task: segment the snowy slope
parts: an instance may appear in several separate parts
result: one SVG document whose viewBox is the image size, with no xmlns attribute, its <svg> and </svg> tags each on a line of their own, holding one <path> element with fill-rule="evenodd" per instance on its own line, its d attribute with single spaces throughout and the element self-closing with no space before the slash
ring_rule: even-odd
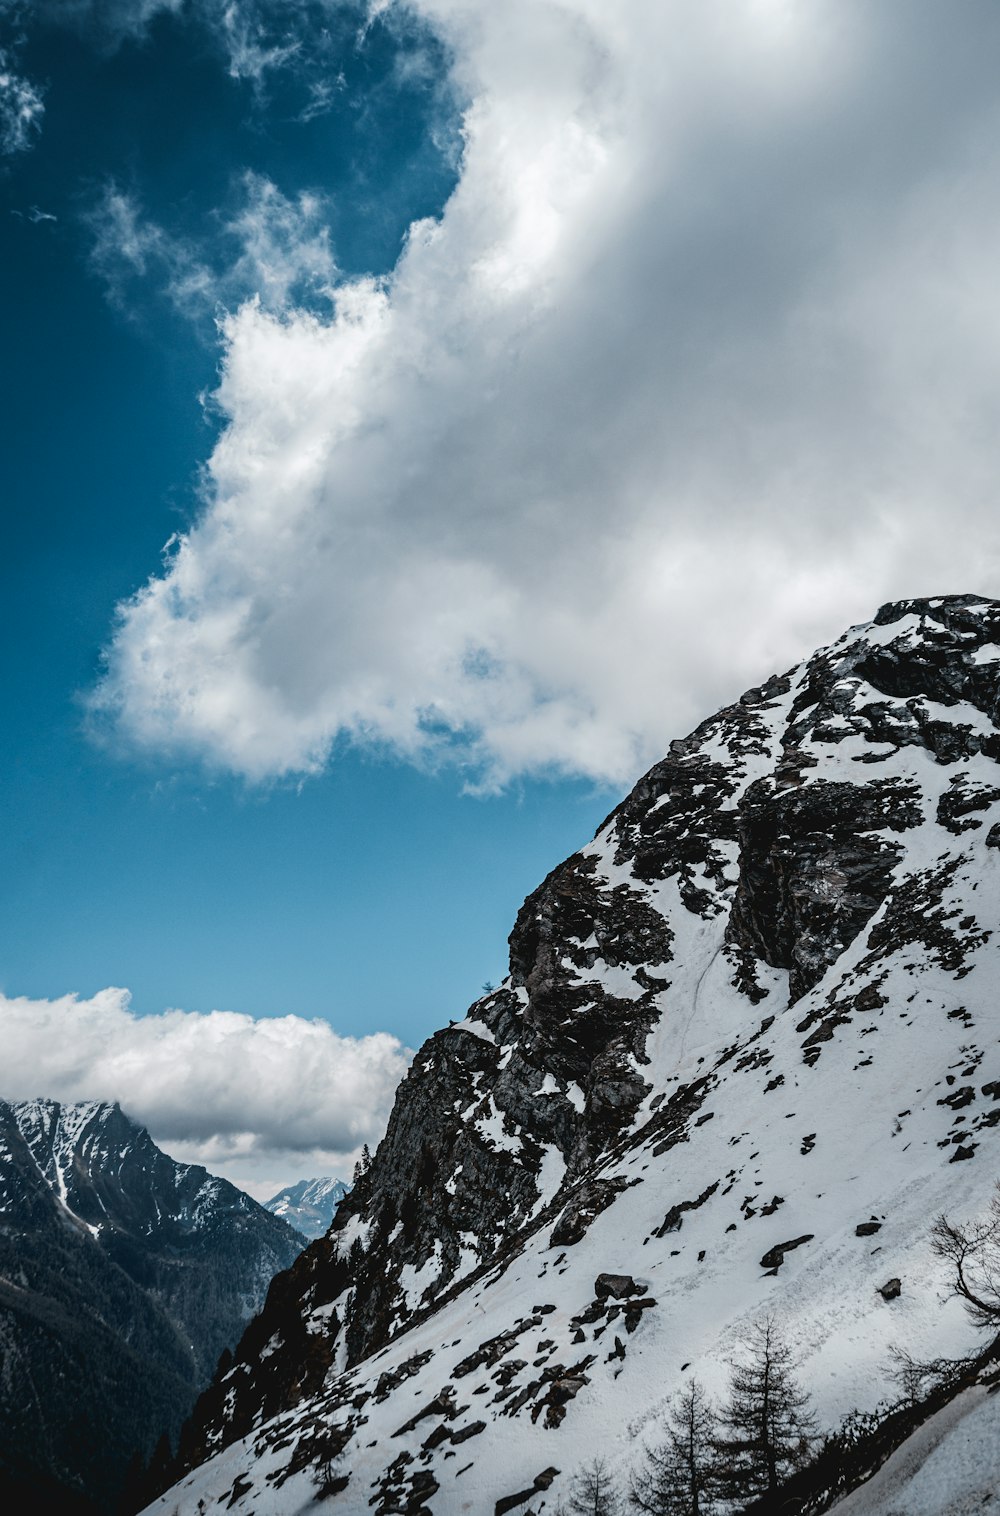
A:
<svg viewBox="0 0 1000 1516">
<path fill-rule="evenodd" d="M 330 1177 L 320 1177 L 300 1181 L 284 1188 L 265 1203 L 265 1209 L 285 1221 L 308 1238 L 313 1239 L 325 1234 L 340 1203 L 350 1190 L 350 1186 L 343 1181 Z"/>
<path fill-rule="evenodd" d="M 889 1345 L 929 1356 L 968 1349 L 971 1332 L 926 1246 L 930 1218 L 982 1211 L 1000 1170 L 1000 768 L 1000 605 L 968 596 L 899 604 L 708 721 L 645 777 L 589 843 L 529 896 L 511 938 L 511 977 L 417 1054 L 372 1168 L 341 1206 L 332 1229 L 278 1283 L 227 1373 L 204 1398 L 182 1448 L 192 1471 L 149 1510 L 186 1516 L 215 1501 L 256 1516 L 288 1516 L 307 1507 L 335 1452 L 343 1488 L 331 1510 L 482 1512 L 517 1494 L 520 1510 L 552 1511 L 575 1471 L 601 1450 L 624 1478 L 652 1437 L 666 1398 L 694 1370 L 715 1390 L 743 1328 L 765 1310 L 777 1313 L 800 1359 L 824 1428 L 886 1396 Z M 604 1270 L 632 1275 L 640 1293 L 600 1301 L 594 1283 Z M 897 1276 L 901 1296 L 886 1303 L 878 1288 Z"/>
</svg>

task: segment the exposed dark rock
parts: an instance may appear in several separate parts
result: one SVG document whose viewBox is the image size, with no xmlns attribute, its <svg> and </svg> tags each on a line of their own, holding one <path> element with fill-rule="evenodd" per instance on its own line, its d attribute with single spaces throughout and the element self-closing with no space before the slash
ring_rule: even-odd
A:
<svg viewBox="0 0 1000 1516">
<path fill-rule="evenodd" d="M 888 1302 L 898 1298 L 901 1294 L 902 1286 L 899 1278 L 894 1277 L 887 1281 L 883 1286 L 879 1287 L 878 1293 L 882 1296 L 883 1300 Z"/>
<path fill-rule="evenodd" d="M 610 1205 L 625 1186 L 625 1181 L 620 1179 L 612 1181 L 596 1179 L 583 1185 L 573 1196 L 560 1218 L 551 1235 L 551 1246 L 570 1246 L 580 1241 L 585 1235 L 594 1218 Z"/>
<path fill-rule="evenodd" d="M 760 1260 L 760 1266 L 765 1269 L 779 1269 L 784 1260 L 785 1254 L 813 1240 L 815 1234 L 806 1234 L 799 1237 L 775 1246 L 766 1252 Z"/>
<path fill-rule="evenodd" d="M 548 1489 L 559 1472 L 557 1468 L 548 1468 L 536 1477 L 532 1486 L 528 1489 L 509 1496 L 503 1497 L 496 1502 L 494 1509 L 494 1516 L 505 1516 L 506 1512 L 513 1510 L 524 1504 L 535 1495 Z"/>
<path fill-rule="evenodd" d="M 741 846 L 740 879 L 727 932 L 735 945 L 774 966 L 789 969 L 792 1001 L 811 988 L 866 924 L 884 899 L 900 853 L 880 837 L 865 835 L 885 830 L 901 831 L 923 822 L 915 793 L 890 781 L 853 785 L 818 781 L 794 790 L 775 789 L 773 780 L 762 780 L 750 788 L 742 805 L 739 836 Z"/>
<path fill-rule="evenodd" d="M 683 1215 L 704 1205 L 718 1189 L 720 1183 L 716 1181 L 707 1186 L 695 1200 L 677 1203 L 668 1210 L 661 1225 L 654 1235 L 662 1236 L 674 1231 L 679 1231 L 683 1223 Z"/>
<path fill-rule="evenodd" d="M 644 1287 L 637 1285 L 635 1281 L 631 1276 L 622 1274 L 602 1273 L 595 1279 L 594 1292 L 596 1298 L 605 1300 L 612 1296 L 619 1299 L 641 1292 Z"/>
</svg>

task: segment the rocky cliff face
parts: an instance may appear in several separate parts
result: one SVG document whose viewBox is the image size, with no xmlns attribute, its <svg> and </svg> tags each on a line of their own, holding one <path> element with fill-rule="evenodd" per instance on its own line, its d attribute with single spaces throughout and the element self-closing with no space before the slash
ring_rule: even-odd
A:
<svg viewBox="0 0 1000 1516">
<path fill-rule="evenodd" d="M 291 1264 L 305 1240 L 229 1183 L 170 1159 L 118 1106 L 93 1102 L 67 1106 L 42 1100 L 0 1104 L 0 1491 L 20 1500 L 43 1488 L 61 1510 L 111 1510 L 133 1453 L 147 1458 L 160 1434 L 176 1431 L 196 1394 L 262 1302 L 272 1275 Z"/>
<path fill-rule="evenodd" d="M 510 938 L 510 977 L 418 1052 L 372 1167 L 340 1206 L 332 1230 L 276 1282 L 227 1371 L 204 1396 L 181 1444 L 188 1475 L 156 1510 L 187 1513 L 224 1492 L 233 1510 L 295 1512 L 320 1478 L 347 1510 L 449 1512 L 553 1507 L 575 1467 L 602 1449 L 626 1472 L 652 1437 L 663 1401 L 693 1364 L 711 1385 L 742 1326 L 766 1309 L 778 1311 L 808 1369 L 825 1425 L 882 1394 L 890 1340 L 926 1353 L 954 1350 L 966 1327 L 934 1278 L 925 1232 L 934 1210 L 983 1207 L 1000 1167 L 1000 957 L 1000 604 L 972 596 L 893 603 L 800 666 L 748 693 L 673 746 L 579 852 L 553 871 L 524 904 Z M 630 1279 L 620 1300 L 594 1281 L 608 1271 Z M 892 1275 L 905 1281 L 892 1309 L 877 1289 Z"/>
</svg>

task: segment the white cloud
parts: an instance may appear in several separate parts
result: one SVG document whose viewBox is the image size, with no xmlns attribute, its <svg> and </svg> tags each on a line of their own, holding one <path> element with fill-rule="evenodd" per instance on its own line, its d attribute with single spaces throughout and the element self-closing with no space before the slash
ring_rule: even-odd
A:
<svg viewBox="0 0 1000 1516">
<path fill-rule="evenodd" d="M 989 60 L 1000 37 L 997 9 L 974 3 L 959 29 L 945 6 L 901 4 L 607 0 L 418 0 L 414 8 L 449 44 L 457 96 L 468 99 L 462 177 L 440 221 L 416 224 L 392 278 L 341 284 L 332 315 L 246 304 L 226 318 L 219 402 L 227 424 L 210 461 L 204 512 L 156 578 L 120 612 L 97 705 L 132 743 L 205 758 L 255 779 L 321 768 L 338 738 L 381 745 L 416 762 L 451 756 L 485 784 L 548 768 L 625 782 L 696 716 L 898 594 L 1000 589 L 995 481 L 1000 473 L 998 297 L 1000 110 Z"/>
<path fill-rule="evenodd" d="M 362 1144 L 375 1145 L 384 1131 L 396 1086 L 406 1071 L 410 1054 L 391 1034 L 375 1033 L 359 1039 L 338 1036 L 325 1021 L 288 1016 L 259 1020 L 233 1012 L 194 1013 L 176 1010 L 140 1017 L 131 1010 L 128 991 L 110 988 L 86 1000 L 70 995 L 53 1000 L 0 997 L 0 1044 L 4 1049 L 0 1098 L 12 1100 L 41 1096 L 66 1101 L 86 1099 L 118 1100 L 173 1157 L 205 1165 L 264 1198 L 286 1182 L 321 1172 L 348 1178 Z"/>
<path fill-rule="evenodd" d="M 10 50 L 0 47 L 0 154 L 9 155 L 30 148 L 41 126 L 44 110 L 44 101 L 40 88 L 19 72 Z"/>
</svg>

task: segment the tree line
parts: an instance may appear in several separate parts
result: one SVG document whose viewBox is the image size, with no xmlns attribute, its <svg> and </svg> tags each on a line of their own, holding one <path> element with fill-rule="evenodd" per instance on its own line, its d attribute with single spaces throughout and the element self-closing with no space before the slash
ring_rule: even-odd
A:
<svg viewBox="0 0 1000 1516">
<path fill-rule="evenodd" d="M 920 1360 L 898 1347 L 890 1349 L 889 1375 L 902 1398 L 865 1416 L 856 1414 L 821 1446 L 807 1393 L 800 1383 L 796 1359 L 774 1316 L 766 1316 L 750 1325 L 740 1357 L 731 1360 L 728 1393 L 722 1406 L 715 1405 L 698 1380 L 693 1378 L 667 1403 L 658 1441 L 648 1447 L 624 1490 L 604 1457 L 596 1458 L 577 1474 L 553 1516 L 622 1516 L 635 1511 L 647 1516 L 730 1516 L 780 1493 L 791 1478 L 810 1480 L 824 1461 L 842 1463 L 854 1446 L 899 1423 L 898 1437 L 915 1428 L 925 1416 L 1000 1352 L 1000 1182 L 985 1215 L 965 1225 L 941 1216 L 931 1226 L 931 1250 L 950 1268 L 952 1293 L 961 1300 L 972 1322 L 992 1338 L 984 1353 L 963 1358 Z"/>
<path fill-rule="evenodd" d="M 697 1379 L 691 1379 L 667 1405 L 659 1441 L 648 1448 L 643 1461 L 623 1493 L 604 1458 L 597 1458 L 577 1475 L 556 1516 L 623 1516 L 627 1509 L 651 1516 L 715 1516 L 740 1509 L 763 1496 L 778 1491 L 788 1475 L 808 1461 L 816 1437 L 808 1395 L 799 1382 L 794 1355 L 772 1315 L 754 1322 L 747 1333 L 742 1356 L 731 1361 L 728 1395 L 722 1406 L 716 1406 Z"/>
</svg>

